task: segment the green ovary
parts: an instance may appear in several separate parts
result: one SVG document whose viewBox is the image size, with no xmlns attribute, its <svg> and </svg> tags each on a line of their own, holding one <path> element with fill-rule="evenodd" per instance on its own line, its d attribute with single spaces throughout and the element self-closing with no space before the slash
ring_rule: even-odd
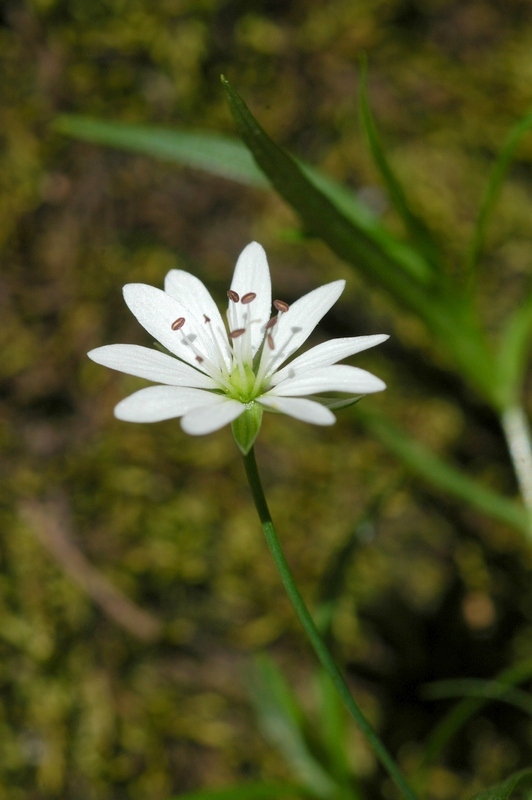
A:
<svg viewBox="0 0 532 800">
<path fill-rule="evenodd" d="M 240 368 L 236 367 L 231 375 L 229 379 L 232 389 L 229 396 L 244 403 L 249 403 L 262 393 L 263 389 L 259 384 L 253 392 L 256 376 L 250 365 L 242 365 Z"/>
</svg>

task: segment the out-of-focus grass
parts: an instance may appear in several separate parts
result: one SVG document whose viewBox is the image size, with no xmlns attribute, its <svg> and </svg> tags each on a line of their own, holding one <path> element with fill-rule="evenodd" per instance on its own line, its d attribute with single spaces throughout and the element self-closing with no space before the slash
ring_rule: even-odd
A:
<svg viewBox="0 0 532 800">
<path fill-rule="evenodd" d="M 140 383 L 92 365 L 84 354 L 93 346 L 118 341 L 150 343 L 122 303 L 121 285 L 132 280 L 160 285 L 167 270 L 176 265 L 199 274 L 222 301 L 236 256 L 251 237 L 261 240 L 269 253 L 277 295 L 290 300 L 323 281 L 345 275 L 343 267 L 321 245 L 293 237 L 294 218 L 278 200 L 187 171 L 65 140 L 50 132 L 49 123 L 61 111 L 132 121 L 234 132 L 218 80 L 224 71 L 260 112 L 271 133 L 295 152 L 346 182 L 384 214 L 389 214 L 356 122 L 357 59 L 364 49 L 370 56 L 370 94 L 390 158 L 435 231 L 464 247 L 489 163 L 509 127 L 528 104 L 532 15 L 525 3 L 504 10 L 495 2 L 442 3 L 429 9 L 399 2 L 259 3 L 250 8 L 230 2 L 106 3 L 72 0 L 8 5 L 0 29 L 2 150 L 0 155 L 1 353 L 2 471 L 0 617 L 0 800 L 123 798 L 161 800 L 179 791 L 243 779 L 291 777 L 257 731 L 239 676 L 250 652 L 270 644 L 305 698 L 309 658 L 258 533 L 236 450 L 227 431 L 200 441 L 184 437 L 177 423 L 133 427 L 112 419 L 112 405 Z M 418 687 L 435 678 L 490 677 L 530 649 L 527 556 L 515 534 L 420 488 L 344 415 L 335 428 L 325 431 L 267 416 L 259 448 L 274 515 L 303 590 L 310 597 L 366 508 L 394 486 L 345 564 L 345 587 L 332 620 L 334 644 L 389 744 L 408 768 L 419 742 L 442 716 L 438 705 L 418 698 Z M 391 343 L 356 360 L 386 378 L 390 388 L 378 401 L 435 450 L 453 455 L 470 473 L 511 494 L 515 485 L 496 423 L 485 409 L 446 374 L 411 353 L 412 344 L 429 350 L 431 344 L 410 317 L 396 316 L 382 297 L 369 292 L 350 275 L 346 294 L 321 327 L 321 336 L 393 332 Z M 20 512 L 28 498 L 68 508 L 68 534 L 87 559 L 132 602 L 162 620 L 163 637 L 149 645 L 121 629 L 57 566 Z M 524 140 L 488 237 L 483 313 L 494 328 L 519 295 L 530 264 L 529 179 L 532 143 Z M 440 798 L 455 797 L 519 767 L 529 756 L 526 720 L 513 710 L 488 707 L 466 730 L 433 777 Z M 371 757 L 356 739 L 353 759 L 381 794 Z"/>
</svg>

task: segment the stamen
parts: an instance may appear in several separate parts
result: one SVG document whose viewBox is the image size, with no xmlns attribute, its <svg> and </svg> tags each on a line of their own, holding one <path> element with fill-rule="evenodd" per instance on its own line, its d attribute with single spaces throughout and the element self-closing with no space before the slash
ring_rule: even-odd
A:
<svg viewBox="0 0 532 800">
<path fill-rule="evenodd" d="M 225 358 L 226 358 L 221 348 L 217 337 L 211 327 L 211 338 L 218 356 L 219 362 L 219 368 L 224 377 L 228 379 L 228 373 Z M 211 325 L 211 318 L 204 313 L 204 320 L 206 325 Z M 224 332 L 224 339 L 225 337 L 225 330 Z"/>
<path fill-rule="evenodd" d="M 244 295 L 241 299 L 241 303 L 244 304 L 248 304 L 252 302 L 256 297 L 256 293 L 252 292 L 249 292 Z"/>
<path fill-rule="evenodd" d="M 210 377 L 220 385 L 229 390 L 231 386 L 225 373 L 223 358 L 220 362 L 220 367 L 215 364 L 208 358 L 199 352 L 194 340 L 197 337 L 191 336 L 186 336 L 184 332 L 181 333 L 182 340 L 182 344 L 192 349 L 197 363 L 202 365 L 202 371 Z M 180 317 L 172 323 L 171 328 L 176 331 L 180 330 L 185 325 L 185 317 Z M 224 372 L 219 368 L 224 366 Z"/>
<path fill-rule="evenodd" d="M 229 334 L 230 338 L 235 339 L 239 337 L 244 334 L 246 329 L 244 328 L 240 328 L 229 332 Z"/>
<path fill-rule="evenodd" d="M 231 289 L 227 291 L 227 295 L 229 299 L 236 303 L 238 303 L 240 298 L 239 297 L 238 293 L 235 291 Z"/>
<path fill-rule="evenodd" d="M 287 340 L 280 347 L 276 347 L 273 334 L 275 327 L 284 312 L 289 311 L 289 304 L 279 300 L 275 300 L 274 305 L 278 311 L 278 316 L 270 319 L 265 327 L 266 341 L 268 348 L 263 346 L 253 387 L 251 392 L 256 392 L 260 386 L 266 375 L 271 375 L 274 370 L 272 368 L 276 362 L 286 354 L 286 349 L 298 328 L 292 328 Z M 276 351 L 273 355 L 274 350 Z"/>
</svg>

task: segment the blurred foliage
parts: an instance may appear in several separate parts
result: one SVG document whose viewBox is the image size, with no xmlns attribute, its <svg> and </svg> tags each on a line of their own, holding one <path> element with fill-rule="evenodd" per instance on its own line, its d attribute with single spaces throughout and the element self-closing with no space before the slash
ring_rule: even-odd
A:
<svg viewBox="0 0 532 800">
<path fill-rule="evenodd" d="M 236 255 L 254 237 L 267 248 L 277 294 L 289 300 L 329 278 L 350 277 L 345 295 L 319 328 L 322 336 L 391 332 L 391 343 L 356 360 L 385 378 L 390 388 L 377 402 L 435 452 L 451 456 L 472 475 L 506 495 L 516 493 L 513 475 L 496 419 L 489 409 L 445 369 L 424 329 L 354 277 L 322 245 L 296 234 L 294 217 L 279 200 L 226 181 L 69 141 L 50 131 L 58 112 L 234 133 L 219 81 L 222 71 L 237 86 L 278 142 L 348 185 L 393 227 L 400 225 L 387 205 L 357 122 L 358 61 L 363 51 L 370 57 L 370 97 L 388 157 L 435 235 L 446 237 L 458 258 L 468 241 L 489 167 L 513 123 L 529 108 L 532 11 L 526 0 L 434 0 L 428 4 L 409 0 L 216 2 L 212 0 L 107 0 L 7 0 L 0 11 L 1 109 L 0 177 L 2 441 L 0 627 L 0 800 L 99 799 L 164 800 L 172 794 L 247 780 L 287 781 L 294 776 L 259 731 L 242 677 L 250 653 L 269 645 L 304 705 L 309 703 L 311 662 L 259 535 L 236 448 L 227 430 L 201 441 L 184 437 L 176 423 L 132 427 L 112 419 L 112 405 L 140 382 L 102 370 L 84 357 L 88 348 L 117 341 L 148 343 L 122 302 L 120 288 L 128 280 L 160 285 L 167 270 L 177 265 L 198 274 L 222 300 Z M 273 513 L 305 596 L 328 597 L 342 558 L 342 590 L 331 613 L 331 641 L 369 715 L 407 773 L 420 762 L 420 745 L 452 706 L 420 695 L 428 681 L 462 678 L 488 679 L 532 654 L 530 557 L 518 533 L 419 485 L 356 425 L 357 407 L 325 431 L 277 417 L 265 419 L 259 447 Z M 437 800 L 466 796 L 530 763 L 530 721 L 521 711 L 501 703 L 487 703 L 468 720 L 426 775 L 429 794 Z M 524 137 L 484 244 L 481 313 L 493 332 L 518 302 L 530 270 L 530 185 L 532 142 Z M 148 643 L 115 623 L 101 593 L 95 598 L 59 562 L 28 510 L 30 501 L 44 504 L 51 533 L 59 531 L 123 595 L 162 622 L 162 634 Z M 359 737 L 353 734 L 352 757 L 369 796 L 390 796 L 390 789 Z"/>
</svg>

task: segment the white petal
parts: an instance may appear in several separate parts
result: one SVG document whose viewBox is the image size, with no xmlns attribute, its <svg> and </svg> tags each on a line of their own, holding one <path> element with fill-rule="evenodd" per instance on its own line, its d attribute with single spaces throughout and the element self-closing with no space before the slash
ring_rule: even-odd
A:
<svg viewBox="0 0 532 800">
<path fill-rule="evenodd" d="M 334 415 L 329 409 L 314 401 L 305 398 L 283 397 L 275 397 L 268 395 L 264 395 L 256 399 L 263 405 L 303 421 L 319 425 L 331 425 L 335 423 L 336 419 Z"/>
<path fill-rule="evenodd" d="M 318 323 L 340 296 L 345 286 L 345 280 L 339 280 L 317 288 L 304 296 L 291 305 L 289 311 L 282 314 L 272 332 L 275 347 L 271 352 L 266 374 L 270 374 L 276 369 L 299 348 L 312 332 Z"/>
<path fill-rule="evenodd" d="M 141 389 L 118 403 L 114 410 L 115 416 L 119 419 L 132 422 L 155 422 L 179 417 L 196 408 L 218 405 L 226 399 L 222 396 L 214 394 L 200 389 L 169 386 L 154 386 Z"/>
<path fill-rule="evenodd" d="M 186 414 L 181 421 L 181 426 L 184 431 L 191 435 L 202 435 L 210 433 L 219 429 L 231 422 L 243 413 L 247 409 L 245 405 L 235 400 L 223 398 L 223 402 L 213 407 L 207 408 L 197 408 Z"/>
<path fill-rule="evenodd" d="M 256 242 L 251 242 L 242 252 L 238 258 L 230 288 L 238 294 L 240 299 L 251 292 L 257 296 L 250 304 L 235 303 L 229 300 L 228 317 L 232 329 L 247 327 L 251 319 L 250 336 L 252 356 L 256 353 L 262 342 L 264 334 L 264 327 L 270 318 L 272 303 L 270 272 L 265 252 L 261 245 Z"/>
<path fill-rule="evenodd" d="M 198 319 L 188 307 L 165 292 L 149 285 L 141 284 L 127 284 L 123 290 L 124 298 L 131 311 L 146 330 L 170 351 L 189 363 L 203 370 L 196 360 L 198 354 L 209 359 L 215 365 L 222 366 L 219 351 L 203 318 Z M 172 323 L 182 316 L 186 321 L 180 330 L 172 330 Z"/>
<path fill-rule="evenodd" d="M 202 282 L 195 276 L 185 271 L 179 270 L 172 270 L 166 275 L 164 287 L 165 292 L 169 294 L 189 309 L 196 319 L 205 321 L 205 315 L 210 321 L 205 325 L 210 326 L 213 336 L 215 337 L 227 366 L 231 364 L 230 350 L 225 325 L 221 315 L 210 293 Z"/>
<path fill-rule="evenodd" d="M 358 368 L 346 365 L 334 365 L 318 369 L 301 371 L 298 375 L 296 371 L 294 376 L 286 378 L 270 390 L 266 395 L 273 396 L 303 396 L 325 391 L 339 391 L 357 394 L 365 394 L 380 391 L 386 388 L 385 383 L 377 377 L 366 371 Z"/>
<path fill-rule="evenodd" d="M 159 351 L 137 345 L 125 344 L 114 344 L 93 349 L 87 355 L 97 363 L 122 372 L 159 383 L 167 384 L 173 386 L 183 386 L 210 389 L 218 388 L 217 384 L 210 377 L 173 357 Z"/>
<path fill-rule="evenodd" d="M 298 373 L 302 370 L 309 370 L 328 366 L 357 353 L 377 345 L 388 339 L 389 335 L 373 335 L 332 339 L 317 345 L 296 358 L 288 365 L 284 367 L 272 377 L 272 384 L 276 385 L 294 372 Z"/>
</svg>

